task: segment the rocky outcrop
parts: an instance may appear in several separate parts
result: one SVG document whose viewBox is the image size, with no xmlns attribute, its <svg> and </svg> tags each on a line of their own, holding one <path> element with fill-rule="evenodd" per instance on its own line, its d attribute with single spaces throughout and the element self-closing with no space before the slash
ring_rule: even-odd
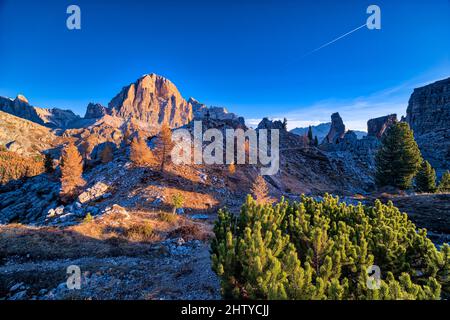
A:
<svg viewBox="0 0 450 320">
<path fill-rule="evenodd" d="M 100 118 L 107 114 L 107 108 L 102 105 L 98 103 L 89 103 L 84 117 L 86 119 L 95 119 Z"/>
<path fill-rule="evenodd" d="M 344 137 L 344 136 L 346 129 L 342 119 L 339 114 L 340 113 L 333 113 L 331 116 L 331 125 L 329 133 L 327 135 L 324 140 L 324 143 L 329 143 L 334 144 Z"/>
<path fill-rule="evenodd" d="M 430 162 L 440 176 L 446 170 L 450 169 L 450 78 L 448 78 L 429 85 L 415 89 L 410 98 L 408 106 L 405 120 L 414 131 L 414 135 L 424 158 Z"/>
<path fill-rule="evenodd" d="M 182 96 L 174 84 L 163 77 L 154 74 L 150 74 L 142 77 L 132 84 L 123 88 L 121 92 L 111 100 L 108 106 L 112 115 L 114 115 L 128 119 L 132 118 L 158 126 L 167 123 L 172 127 L 179 127 L 188 123 L 192 120 L 193 116 L 192 111 L 192 105 L 187 102 Z"/>
<path fill-rule="evenodd" d="M 13 115 L 0 111 L 0 145 L 4 146 L 9 150 L 25 156 L 36 155 L 43 151 L 53 148 L 56 144 L 56 137 L 49 128 Z"/>
<path fill-rule="evenodd" d="M 69 110 L 64 110 L 56 108 L 49 109 L 36 107 L 29 104 L 28 100 L 23 95 L 19 95 L 13 100 L 9 98 L 0 97 L 0 111 L 2 111 L 27 120 L 49 127 L 56 128 L 67 128 L 71 123 L 80 119 L 81 118 Z"/>
<path fill-rule="evenodd" d="M 392 114 L 390 115 L 389 115 L 373 119 L 370 119 L 367 124 L 368 130 L 368 136 L 375 137 L 379 139 L 391 125 L 397 122 L 397 116 L 396 114 Z"/>
</svg>

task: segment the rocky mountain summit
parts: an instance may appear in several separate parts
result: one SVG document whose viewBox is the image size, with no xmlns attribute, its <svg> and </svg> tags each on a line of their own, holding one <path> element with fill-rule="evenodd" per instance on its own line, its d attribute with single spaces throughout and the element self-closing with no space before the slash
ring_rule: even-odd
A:
<svg viewBox="0 0 450 320">
<path fill-rule="evenodd" d="M 144 122 L 150 123 L 156 126 L 167 123 L 172 127 L 179 127 L 188 123 L 192 120 L 193 116 L 192 111 L 192 105 L 187 102 L 182 96 L 174 84 L 166 78 L 154 74 L 150 74 L 142 77 L 130 85 L 123 88 L 121 92 L 112 99 L 108 106 L 110 114 L 125 118 L 134 118 Z"/>
<path fill-rule="evenodd" d="M 409 100 L 405 120 L 413 130 L 415 138 L 425 159 L 429 161 L 436 170 L 439 175 L 450 168 L 450 78 L 448 78 L 429 85 L 415 89 Z"/>
</svg>

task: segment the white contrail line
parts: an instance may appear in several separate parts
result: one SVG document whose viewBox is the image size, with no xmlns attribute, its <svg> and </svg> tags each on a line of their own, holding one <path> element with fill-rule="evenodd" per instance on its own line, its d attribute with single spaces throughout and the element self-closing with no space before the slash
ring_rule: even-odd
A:
<svg viewBox="0 0 450 320">
<path fill-rule="evenodd" d="M 302 58 L 307 56 L 320 50 L 328 46 L 345 37 L 349 35 L 366 26 L 366 23 L 364 23 L 364 24 L 346 33 L 331 41 L 311 51 L 303 56 L 302 57 Z"/>
</svg>

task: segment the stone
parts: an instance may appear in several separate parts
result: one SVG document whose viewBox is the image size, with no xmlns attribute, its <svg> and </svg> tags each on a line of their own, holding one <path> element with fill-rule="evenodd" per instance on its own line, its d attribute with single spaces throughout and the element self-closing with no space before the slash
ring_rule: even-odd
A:
<svg viewBox="0 0 450 320">
<path fill-rule="evenodd" d="M 195 214 L 191 216 L 191 219 L 205 220 L 209 218 L 209 216 L 205 214 Z"/>
<path fill-rule="evenodd" d="M 18 282 L 20 283 L 17 283 L 10 288 L 10 292 L 14 292 L 18 290 L 24 290 L 25 288 L 25 286 L 23 282 Z"/>
<path fill-rule="evenodd" d="M 21 291 L 20 291 L 15 294 L 11 297 L 10 296 L 9 300 L 25 300 L 27 297 L 27 291 L 25 290 Z"/>
<path fill-rule="evenodd" d="M 333 113 L 331 116 L 331 125 L 330 130 L 326 137 L 325 136 L 324 142 L 327 143 L 335 144 L 339 142 L 339 140 L 343 138 L 345 134 L 346 130 L 345 126 L 342 119 L 339 114 L 340 113 Z"/>
<path fill-rule="evenodd" d="M 368 131 L 368 136 L 376 137 L 376 138 L 380 139 L 382 136 L 391 125 L 396 123 L 397 121 L 397 116 L 396 114 L 386 115 L 388 116 L 379 117 L 374 119 L 370 119 L 367 123 Z"/>
<path fill-rule="evenodd" d="M 54 210 L 54 212 L 56 215 L 60 215 L 63 214 L 65 206 L 64 208 L 64 205 L 62 205 L 58 207 Z"/>
<path fill-rule="evenodd" d="M 86 119 L 95 119 L 100 118 L 107 114 L 108 113 L 107 108 L 102 105 L 98 103 L 89 103 L 84 117 Z"/>
<path fill-rule="evenodd" d="M 90 202 L 97 200 L 103 196 L 109 188 L 108 185 L 102 182 L 98 182 L 93 185 L 93 186 L 89 188 L 78 196 L 78 201 L 82 204 Z"/>
</svg>

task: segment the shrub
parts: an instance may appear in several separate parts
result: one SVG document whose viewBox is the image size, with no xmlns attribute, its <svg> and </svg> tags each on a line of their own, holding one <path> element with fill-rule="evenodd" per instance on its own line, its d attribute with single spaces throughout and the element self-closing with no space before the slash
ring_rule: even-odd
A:
<svg viewBox="0 0 450 320">
<path fill-rule="evenodd" d="M 399 122 L 391 126 L 382 137 L 381 146 L 377 153 L 375 158 L 376 164 L 376 182 L 378 186 L 390 186 L 397 187 L 401 189 L 406 189 L 410 188 L 412 184 L 412 180 L 416 174 L 422 162 L 420 151 L 414 139 L 413 133 L 408 124 L 403 122 Z"/>
<path fill-rule="evenodd" d="M 271 198 L 269 196 L 269 192 L 267 184 L 265 180 L 262 176 L 258 176 L 255 180 L 253 184 L 251 189 L 251 193 L 258 203 L 263 204 L 271 202 Z"/>
<path fill-rule="evenodd" d="M 134 137 L 131 144 L 130 155 L 130 160 L 137 166 L 148 166 L 154 163 L 155 161 L 153 153 L 147 145 L 144 139 L 138 137 Z"/>
<path fill-rule="evenodd" d="M 450 171 L 446 171 L 442 177 L 439 184 L 438 191 L 441 192 L 450 192 Z"/>
<path fill-rule="evenodd" d="M 10 151 L 4 149 L 0 151 L 0 184 L 5 184 L 11 180 L 15 180 L 20 179 L 26 177 L 31 177 L 40 174 L 44 172 L 44 163 L 40 157 L 26 157 Z"/>
<path fill-rule="evenodd" d="M 158 216 L 159 220 L 162 221 L 166 222 L 170 224 L 171 224 L 178 220 L 177 216 L 172 213 L 162 212 L 160 212 Z"/>
<path fill-rule="evenodd" d="M 416 190 L 420 192 L 425 192 L 432 193 L 436 191 L 436 174 L 434 169 L 433 169 L 428 161 L 423 161 L 415 179 L 416 185 Z"/>
<path fill-rule="evenodd" d="M 224 298 L 276 299 L 439 299 L 442 291 L 449 294 L 450 248 L 446 243 L 439 251 L 427 237 L 424 229 L 417 231 L 414 224 L 390 202 L 384 206 L 378 199 L 373 207 L 347 205 L 326 194 L 322 202 L 302 195 L 300 202 L 289 203 L 284 200 L 275 205 L 258 203 L 249 195 L 238 218 L 234 218 L 227 210 L 220 210 L 214 230 L 216 236 L 211 245 L 213 269 L 220 277 Z M 376 264 L 381 270 L 380 289 L 370 290 L 367 285 L 368 277 L 367 268 Z"/>
<path fill-rule="evenodd" d="M 84 223 L 88 223 L 93 221 L 93 217 L 92 217 L 91 213 L 88 212 L 83 220 Z"/>
<path fill-rule="evenodd" d="M 132 240 L 141 241 L 150 241 L 154 239 L 155 237 L 153 227 L 148 221 L 140 223 L 136 223 L 130 226 L 126 231 L 126 237 Z"/>
<path fill-rule="evenodd" d="M 182 208 L 184 203 L 184 198 L 182 194 L 181 193 L 177 193 L 172 196 L 173 213 L 175 214 L 177 209 Z"/>
</svg>

